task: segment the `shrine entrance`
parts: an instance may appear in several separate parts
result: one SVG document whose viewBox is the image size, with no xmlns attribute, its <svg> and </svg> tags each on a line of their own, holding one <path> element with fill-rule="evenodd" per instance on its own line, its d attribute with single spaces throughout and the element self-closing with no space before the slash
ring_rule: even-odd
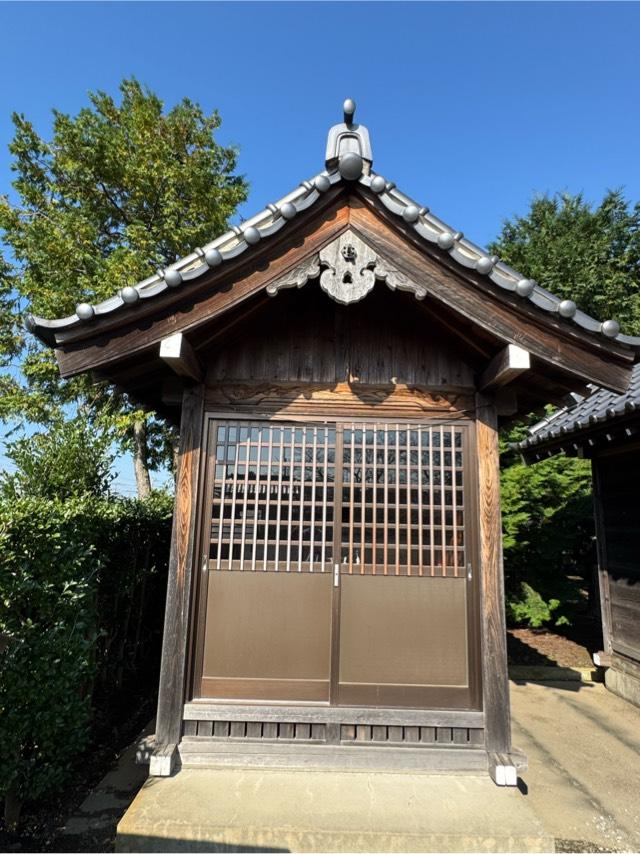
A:
<svg viewBox="0 0 640 854">
<path fill-rule="evenodd" d="M 473 570 L 475 538 L 470 526 L 473 486 L 469 463 L 472 427 L 467 423 L 393 423 L 338 421 L 279 422 L 220 420 L 209 419 L 207 454 L 208 467 L 202 530 L 204 564 L 199 599 L 199 629 L 196 651 L 195 696 L 216 700 L 454 709 L 480 707 Z"/>
</svg>

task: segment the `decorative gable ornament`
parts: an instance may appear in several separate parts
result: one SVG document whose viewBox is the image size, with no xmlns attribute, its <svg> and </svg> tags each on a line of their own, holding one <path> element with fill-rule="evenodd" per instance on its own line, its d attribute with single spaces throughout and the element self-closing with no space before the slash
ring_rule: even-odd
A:
<svg viewBox="0 0 640 854">
<path fill-rule="evenodd" d="M 342 304 L 350 304 L 362 300 L 374 287 L 376 278 L 374 270 L 377 260 L 376 254 L 350 229 L 318 253 L 320 262 L 326 267 L 320 277 L 320 287 L 335 301 Z"/>
<path fill-rule="evenodd" d="M 282 278 L 267 287 L 267 293 L 274 297 L 280 290 L 303 287 L 310 279 L 320 278 L 320 286 L 332 299 L 341 304 L 347 305 L 361 301 L 371 292 L 377 279 L 383 281 L 390 289 L 411 292 L 418 299 L 424 299 L 428 293 L 426 287 L 413 281 L 388 262 L 383 259 L 351 229 L 347 229 L 344 233 L 306 261 L 289 272 Z"/>
</svg>

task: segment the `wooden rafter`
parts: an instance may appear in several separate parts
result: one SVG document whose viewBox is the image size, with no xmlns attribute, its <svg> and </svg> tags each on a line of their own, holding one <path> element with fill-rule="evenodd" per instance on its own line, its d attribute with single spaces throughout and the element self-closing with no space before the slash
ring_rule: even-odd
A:
<svg viewBox="0 0 640 854">
<path fill-rule="evenodd" d="M 166 338 L 161 341 L 159 354 L 161 359 L 179 376 L 197 383 L 203 381 L 204 371 L 199 359 L 186 337 L 183 333 L 179 332 Z"/>
<path fill-rule="evenodd" d="M 494 357 L 481 374 L 479 382 L 479 390 L 488 391 L 503 387 L 526 371 L 530 369 L 531 365 L 530 355 L 528 351 L 514 344 L 509 344 Z"/>
</svg>

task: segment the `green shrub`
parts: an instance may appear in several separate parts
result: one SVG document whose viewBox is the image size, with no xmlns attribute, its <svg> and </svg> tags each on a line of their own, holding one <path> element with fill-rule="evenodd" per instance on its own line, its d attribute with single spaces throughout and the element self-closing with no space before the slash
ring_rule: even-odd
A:
<svg viewBox="0 0 640 854">
<path fill-rule="evenodd" d="M 20 798 L 38 798 L 64 782 L 74 759 L 86 744 L 91 708 L 90 690 L 93 677 L 92 650 L 97 636 L 91 603 L 98 564 L 94 549 L 99 512 L 97 507 L 82 499 L 69 499 L 63 502 L 39 498 L 20 498 L 0 503 L 0 631 L 9 636 L 9 644 L 0 661 L 0 737 L 3 748 L 0 752 L 0 793 L 11 791 Z"/>
<path fill-rule="evenodd" d="M 507 600 L 507 616 L 510 621 L 517 624 L 525 623 L 532 628 L 537 628 L 555 619 L 553 613 L 560 605 L 560 600 L 555 598 L 545 601 L 539 592 L 535 591 L 527 582 L 520 582 L 520 596 L 510 596 Z M 556 626 L 569 623 L 566 616 L 561 615 L 555 621 Z"/>
<path fill-rule="evenodd" d="M 129 679 L 154 667 L 159 655 L 170 531 L 172 497 L 155 493 L 146 501 L 108 496 L 109 469 L 108 440 L 94 435 L 86 422 L 79 418 L 44 435 L 14 443 L 8 450 L 18 469 L 0 481 L 0 633 L 9 643 L 0 657 L 0 792 L 7 804 L 42 798 L 65 784 L 88 743 L 96 710 L 91 702 L 98 692 L 100 707 Z"/>
</svg>

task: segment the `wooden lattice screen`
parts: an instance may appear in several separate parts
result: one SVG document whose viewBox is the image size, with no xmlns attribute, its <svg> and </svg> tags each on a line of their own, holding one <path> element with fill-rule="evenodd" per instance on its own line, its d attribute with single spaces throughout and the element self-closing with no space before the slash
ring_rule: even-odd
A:
<svg viewBox="0 0 640 854">
<path fill-rule="evenodd" d="M 210 568 L 220 570 L 331 572 L 337 562 L 342 573 L 461 577 L 466 575 L 464 481 L 465 427 L 453 425 L 370 424 L 290 425 L 259 422 L 218 422 L 215 437 L 215 462 L 213 480 Z"/>
</svg>

